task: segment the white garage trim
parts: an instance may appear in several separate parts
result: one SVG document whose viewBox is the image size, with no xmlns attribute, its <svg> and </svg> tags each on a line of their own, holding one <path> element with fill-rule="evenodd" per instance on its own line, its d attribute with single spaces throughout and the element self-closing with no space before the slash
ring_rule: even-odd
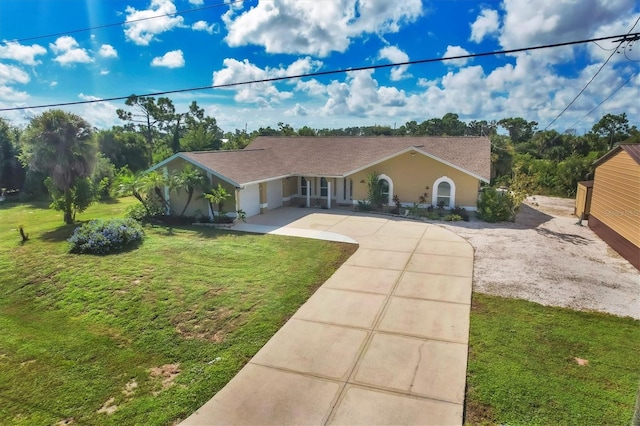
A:
<svg viewBox="0 0 640 426">
<path fill-rule="evenodd" d="M 259 184 L 253 184 L 249 185 L 246 185 L 243 189 L 239 190 L 239 201 L 240 209 L 244 211 L 247 217 L 256 215 L 260 213 L 260 197 Z"/>
</svg>

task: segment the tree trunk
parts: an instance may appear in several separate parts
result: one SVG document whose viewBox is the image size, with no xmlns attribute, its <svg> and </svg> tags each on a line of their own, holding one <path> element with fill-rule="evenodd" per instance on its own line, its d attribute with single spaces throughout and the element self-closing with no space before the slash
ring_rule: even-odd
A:
<svg viewBox="0 0 640 426">
<path fill-rule="evenodd" d="M 74 223 L 72 211 L 72 196 L 71 191 L 68 187 L 64 192 L 65 199 L 64 214 L 64 222 L 67 224 L 72 224 Z"/>
</svg>

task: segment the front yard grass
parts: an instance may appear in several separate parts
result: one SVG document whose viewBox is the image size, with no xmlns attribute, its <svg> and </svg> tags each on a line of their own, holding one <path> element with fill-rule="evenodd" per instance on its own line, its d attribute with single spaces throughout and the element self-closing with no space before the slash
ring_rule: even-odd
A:
<svg viewBox="0 0 640 426">
<path fill-rule="evenodd" d="M 474 293 L 472 306 L 466 403 L 466 423 L 471 424 L 548 425 L 630 425 L 640 377 L 638 358 L 640 351 L 640 322 L 630 318 L 544 306 L 526 301 Z M 579 365 L 576 358 L 587 360 L 588 364 L 584 366 Z"/>
<path fill-rule="evenodd" d="M 170 424 L 189 415 L 226 384 L 334 270 L 356 249 L 353 245 L 278 236 L 244 234 L 201 227 L 145 227 L 146 240 L 135 250 L 104 256 L 69 254 L 67 240 L 75 227 L 62 225 L 61 215 L 48 209 L 46 203 L 26 205 L 0 203 L 0 376 L 0 424 L 49 425 L 66 420 L 75 424 Z M 81 215 L 80 220 L 120 216 L 133 199 L 124 199 L 94 206 Z M 30 240 L 21 244 L 17 226 L 24 225 Z"/>
</svg>

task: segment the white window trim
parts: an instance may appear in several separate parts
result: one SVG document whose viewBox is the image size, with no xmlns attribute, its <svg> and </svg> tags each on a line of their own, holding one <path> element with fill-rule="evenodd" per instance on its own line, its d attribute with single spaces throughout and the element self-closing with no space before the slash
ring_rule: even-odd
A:
<svg viewBox="0 0 640 426">
<path fill-rule="evenodd" d="M 455 184 L 453 180 L 446 176 L 442 176 L 434 182 L 433 186 L 432 195 L 432 206 L 437 207 L 438 192 L 438 188 L 440 183 L 445 182 L 449 183 L 450 187 L 450 191 L 449 204 L 448 208 L 454 208 L 456 204 L 455 203 L 456 188 Z"/>
<path fill-rule="evenodd" d="M 387 204 L 389 205 L 393 205 L 394 188 L 393 181 L 390 177 L 385 174 L 381 174 L 380 176 L 379 174 L 378 180 L 385 180 L 387 181 L 389 186 L 389 190 Z"/>
</svg>

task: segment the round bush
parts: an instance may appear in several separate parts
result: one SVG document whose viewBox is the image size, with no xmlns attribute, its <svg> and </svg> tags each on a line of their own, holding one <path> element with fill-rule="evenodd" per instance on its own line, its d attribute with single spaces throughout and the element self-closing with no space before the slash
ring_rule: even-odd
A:
<svg viewBox="0 0 640 426">
<path fill-rule="evenodd" d="M 140 224 L 132 218 L 120 219 L 93 220 L 75 229 L 74 233 L 68 241 L 71 245 L 70 252 L 74 253 L 101 254 L 105 254 L 121 250 L 128 247 L 138 244 L 143 240 L 144 232 Z"/>
</svg>

